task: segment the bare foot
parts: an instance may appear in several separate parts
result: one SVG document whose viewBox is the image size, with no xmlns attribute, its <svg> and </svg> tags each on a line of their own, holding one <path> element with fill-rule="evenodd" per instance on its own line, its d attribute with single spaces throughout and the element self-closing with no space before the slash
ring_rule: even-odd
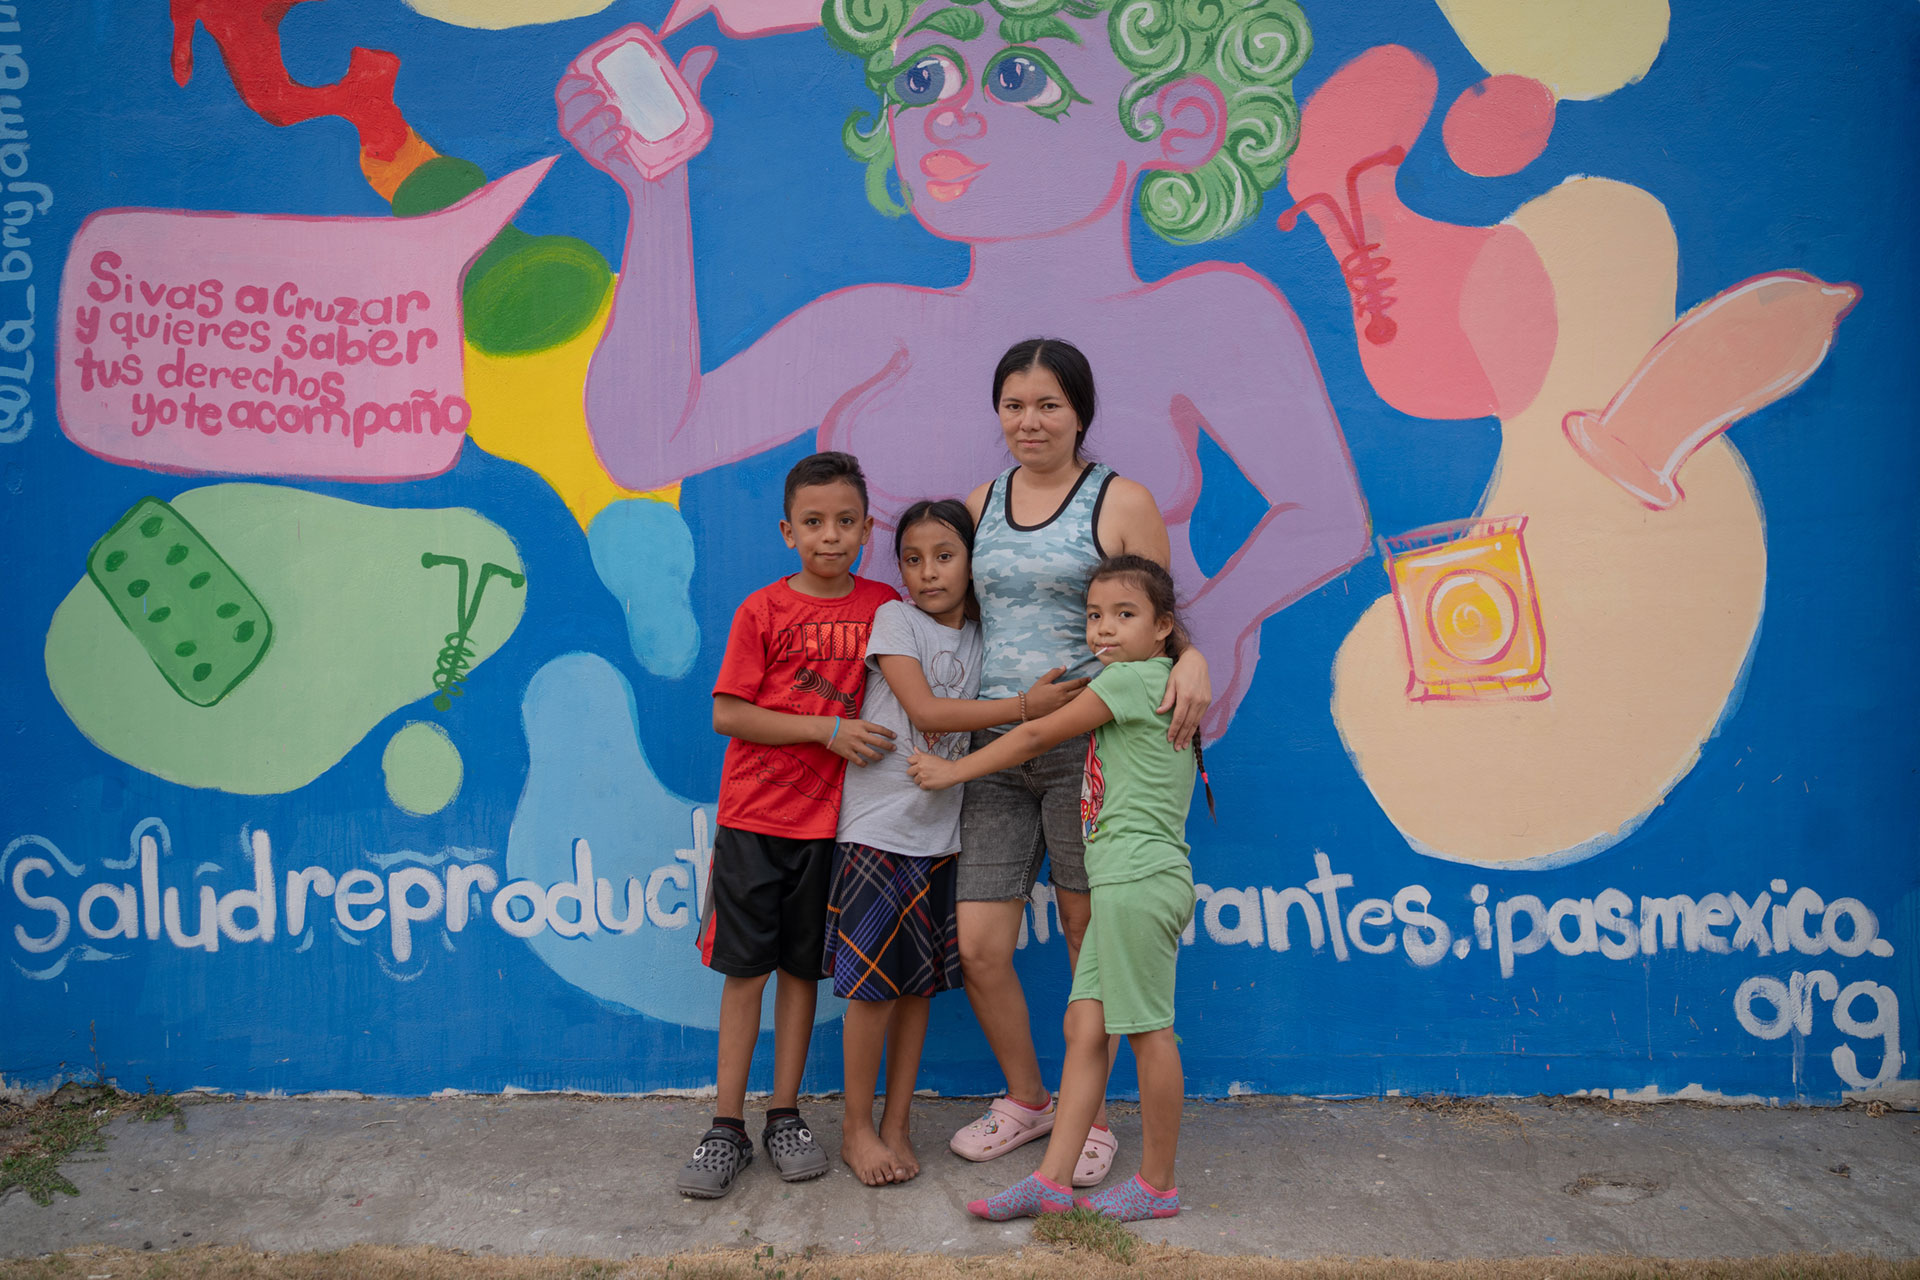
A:
<svg viewBox="0 0 1920 1280">
<path fill-rule="evenodd" d="M 898 1180 L 896 1167 L 898 1162 L 892 1148 L 870 1128 L 859 1130 L 849 1126 L 844 1131 L 841 1153 L 842 1159 L 862 1182 L 869 1186 L 882 1186 Z"/>
<path fill-rule="evenodd" d="M 882 1139 L 892 1152 L 895 1163 L 895 1182 L 902 1182 L 912 1179 L 920 1173 L 920 1166 L 908 1132 L 904 1129 L 897 1131 L 886 1128 L 882 1134 Z"/>
</svg>

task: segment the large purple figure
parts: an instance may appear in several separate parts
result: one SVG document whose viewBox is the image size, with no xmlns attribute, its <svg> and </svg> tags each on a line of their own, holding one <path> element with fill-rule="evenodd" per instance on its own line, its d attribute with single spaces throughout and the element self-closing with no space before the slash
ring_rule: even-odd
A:
<svg viewBox="0 0 1920 1280">
<path fill-rule="evenodd" d="M 1006 464 L 1001 439 L 978 392 L 1007 342 L 1032 334 L 1061 334 L 1081 346 L 1101 373 L 1102 420 L 1089 446 L 1105 463 L 1148 486 L 1165 515 L 1186 612 L 1219 692 L 1205 732 L 1222 733 L 1254 676 L 1262 620 L 1361 558 L 1368 544 L 1367 517 L 1341 433 L 1300 321 L 1273 285 L 1243 265 L 1208 263 L 1146 285 L 1132 268 L 1128 199 L 1139 181 L 1144 219 L 1168 239 L 1195 243 L 1230 233 L 1256 215 L 1295 144 L 1298 117 L 1289 86 L 1311 43 L 1294 0 L 1234 0 L 1213 7 L 1140 0 L 1012 7 L 882 1 L 827 5 L 822 17 L 835 44 L 860 56 L 883 109 L 847 135 L 849 149 L 868 164 L 868 196 L 885 212 L 899 212 L 889 181 L 925 228 L 971 247 L 968 279 L 949 290 L 878 284 L 838 290 L 803 306 L 718 369 L 701 372 L 685 168 L 645 181 L 620 152 L 620 121 L 588 80 L 570 76 L 558 86 L 562 130 L 627 192 L 632 212 L 614 308 L 587 380 L 587 417 L 599 457 L 620 484 L 649 489 L 752 455 L 814 429 L 820 448 L 852 451 L 864 462 L 880 526 L 918 497 L 965 492 Z M 1188 527 L 1202 484 L 1199 433 L 1208 433 L 1263 495 L 1269 510 L 1211 580 L 1195 564 Z M 705 47 L 687 53 L 681 68 L 696 91 L 715 55 Z"/>
</svg>

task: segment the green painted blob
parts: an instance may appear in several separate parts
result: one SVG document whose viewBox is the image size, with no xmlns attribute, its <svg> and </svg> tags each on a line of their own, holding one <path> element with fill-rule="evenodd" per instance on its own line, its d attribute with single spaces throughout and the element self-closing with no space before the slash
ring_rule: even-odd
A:
<svg viewBox="0 0 1920 1280">
<path fill-rule="evenodd" d="M 425 721 L 412 721 L 393 735 L 383 752 L 381 764 L 389 797 L 398 808 L 418 816 L 433 814 L 446 807 L 458 793 L 463 779 L 463 761 L 457 749 L 441 726 Z"/>
<path fill-rule="evenodd" d="M 466 339 L 482 351 L 498 355 L 524 354 L 551 348 L 580 333 L 595 316 L 612 284 L 612 273 L 598 250 L 580 240 L 564 236 L 534 236 L 482 272 L 479 262 L 468 276 L 462 304 Z"/>
<path fill-rule="evenodd" d="M 472 162 L 449 156 L 437 156 L 417 166 L 397 188 L 390 203 L 394 214 L 400 217 L 418 216 L 445 208 L 481 189 L 486 183 L 484 171 Z"/>
<path fill-rule="evenodd" d="M 77 728 L 100 749 L 135 768 L 182 785 L 253 795 L 283 794 L 314 781 L 395 710 L 433 698 L 438 657 L 458 623 L 457 577 L 451 569 L 422 567 L 425 551 L 525 571 L 507 533 L 469 509 L 385 509 L 280 486 L 234 483 L 189 490 L 169 504 L 223 557 L 271 620 L 271 640 L 251 674 L 212 705 L 198 705 L 229 677 L 216 657 L 226 643 L 261 644 L 269 625 L 237 635 L 251 618 L 251 609 L 223 624 L 174 634 L 185 601 L 204 602 L 208 619 L 233 598 L 225 582 L 182 593 L 166 623 L 140 619 L 137 633 L 90 577 L 82 579 L 56 610 L 47 630 L 45 662 L 52 691 Z M 469 633 L 470 668 L 479 668 L 517 628 L 528 592 L 494 580 Z M 519 701 L 518 688 L 489 687 L 483 668 L 464 696 Z M 121 594 L 138 557 L 131 557 L 112 580 Z M 173 646 L 191 638 L 200 652 L 181 658 Z M 148 544 L 157 563 L 176 539 Z M 166 641 L 155 656 L 144 644 L 148 638 Z"/>
<path fill-rule="evenodd" d="M 520 355 L 550 349 L 580 334 L 598 313 L 613 282 L 612 270 L 599 251 L 580 239 L 564 236 L 532 236 L 510 225 L 500 231 L 467 270 L 463 288 L 463 318 L 466 341 L 492 355 Z M 413 217 L 443 209 L 478 191 L 486 182 L 485 172 L 467 160 L 441 156 L 418 166 L 394 193 L 391 203 L 395 216 Z"/>
</svg>

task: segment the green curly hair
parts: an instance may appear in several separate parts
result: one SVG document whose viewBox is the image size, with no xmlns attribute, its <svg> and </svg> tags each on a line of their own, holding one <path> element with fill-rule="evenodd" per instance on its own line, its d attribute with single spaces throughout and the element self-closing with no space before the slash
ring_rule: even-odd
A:
<svg viewBox="0 0 1920 1280">
<path fill-rule="evenodd" d="M 1200 243 L 1231 234 L 1259 214 L 1264 193 L 1276 186 L 1299 139 L 1299 114 L 1290 83 L 1311 52 L 1311 31 L 1298 0 L 953 0 L 963 6 L 986 4 L 1015 27 L 1041 35 L 1058 26 L 1058 13 L 1088 20 L 1106 12 L 1109 41 L 1116 58 L 1134 76 L 1116 104 L 1121 125 L 1136 141 L 1158 138 L 1165 122 L 1141 105 L 1162 89 L 1188 76 L 1205 76 L 1220 90 L 1227 108 L 1223 146 L 1207 163 L 1192 171 L 1153 170 L 1146 175 L 1138 192 L 1142 216 L 1160 236 L 1175 243 Z M 848 153 L 865 164 L 867 198 L 881 213 L 899 217 L 907 208 L 892 192 L 893 146 L 885 124 L 890 85 L 896 72 L 892 46 L 907 27 L 920 0 L 824 0 L 821 20 L 833 45 L 863 60 L 867 84 L 881 99 L 877 112 L 854 111 L 842 133 Z M 942 28 L 960 39 L 979 35 L 985 23 L 963 8 Z"/>
</svg>

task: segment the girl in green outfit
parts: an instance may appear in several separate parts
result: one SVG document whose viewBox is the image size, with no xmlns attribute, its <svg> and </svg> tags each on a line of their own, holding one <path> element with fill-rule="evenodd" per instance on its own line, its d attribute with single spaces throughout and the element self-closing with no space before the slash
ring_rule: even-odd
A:
<svg viewBox="0 0 1920 1280">
<path fill-rule="evenodd" d="M 968 1206 L 975 1215 L 997 1221 L 1082 1207 L 1124 1220 L 1171 1217 L 1180 1211 L 1174 1169 L 1184 1089 L 1181 1062 L 1172 1023 L 1176 963 L 1181 936 L 1193 916 L 1195 898 L 1184 831 L 1200 751 L 1178 751 L 1167 742 L 1168 716 L 1158 712 L 1174 660 L 1188 643 L 1174 610 L 1174 584 L 1166 569 L 1140 556 L 1120 556 L 1104 560 L 1089 578 L 1085 639 L 1103 667 L 1091 684 L 1059 711 L 1016 727 L 985 748 L 953 761 L 920 752 L 909 761 L 909 774 L 923 789 L 942 789 L 1028 761 L 1066 740 L 1092 731 L 1081 794 L 1092 917 L 1080 951 L 1065 1021 L 1066 1052 L 1055 1124 L 1040 1169 L 1011 1188 Z M 1076 1200 L 1070 1186 L 1074 1165 L 1106 1091 L 1110 1037 L 1127 1035 L 1137 1062 L 1144 1148 L 1139 1174 L 1120 1186 Z"/>
</svg>

